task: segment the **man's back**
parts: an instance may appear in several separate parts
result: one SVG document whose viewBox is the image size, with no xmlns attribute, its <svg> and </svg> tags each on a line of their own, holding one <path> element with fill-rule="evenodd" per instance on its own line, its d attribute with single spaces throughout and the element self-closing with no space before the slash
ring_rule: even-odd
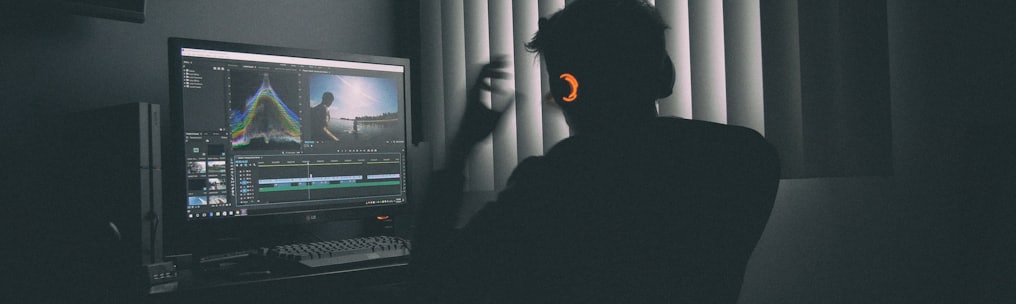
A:
<svg viewBox="0 0 1016 304">
<path fill-rule="evenodd" d="M 746 263 L 768 219 L 778 183 L 779 165 L 773 148 L 757 133 L 745 128 L 671 118 L 660 118 L 627 128 L 574 136 L 559 143 L 546 156 L 527 159 L 517 167 L 506 189 L 471 220 L 447 252 L 447 262 L 457 269 L 448 283 L 472 291 L 479 291 L 506 302 L 605 302 L 676 301 L 735 302 Z"/>
<path fill-rule="evenodd" d="M 315 140 L 328 140 L 329 138 L 323 129 L 328 128 L 328 109 L 326 104 L 319 104 L 311 109 L 310 118 L 311 134 L 311 138 Z"/>
</svg>

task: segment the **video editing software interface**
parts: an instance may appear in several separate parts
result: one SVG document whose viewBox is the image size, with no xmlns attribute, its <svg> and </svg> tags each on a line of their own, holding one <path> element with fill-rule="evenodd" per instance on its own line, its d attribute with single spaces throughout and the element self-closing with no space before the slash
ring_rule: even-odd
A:
<svg viewBox="0 0 1016 304">
<path fill-rule="evenodd" d="M 405 68 L 400 65 L 271 55 L 181 47 L 182 71 L 182 116 L 186 165 L 188 221 L 306 211 L 397 205 L 406 202 L 406 131 L 404 89 Z"/>
</svg>

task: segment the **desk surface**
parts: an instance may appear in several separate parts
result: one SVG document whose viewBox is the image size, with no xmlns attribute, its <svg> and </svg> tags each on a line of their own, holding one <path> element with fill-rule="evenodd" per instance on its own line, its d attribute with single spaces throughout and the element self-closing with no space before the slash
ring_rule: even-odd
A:
<svg viewBox="0 0 1016 304">
<path fill-rule="evenodd" d="M 408 264 L 404 261 L 389 261 L 372 264 L 361 264 L 354 267 L 315 272 L 242 276 L 209 274 L 194 270 L 181 270 L 177 287 L 172 291 L 146 296 L 150 303 L 272 303 L 405 303 L 405 282 L 408 275 Z"/>
</svg>

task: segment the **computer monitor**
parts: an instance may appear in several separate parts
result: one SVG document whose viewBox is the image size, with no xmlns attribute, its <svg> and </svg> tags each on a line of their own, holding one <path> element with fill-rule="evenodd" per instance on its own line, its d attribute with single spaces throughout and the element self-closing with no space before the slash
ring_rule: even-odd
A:
<svg viewBox="0 0 1016 304">
<path fill-rule="evenodd" d="M 165 217 L 167 221 L 167 239 L 199 238 L 208 234 L 228 234 L 233 230 L 256 230 L 269 226 L 347 219 L 358 219 L 404 213 L 409 199 L 408 147 L 411 140 L 409 106 L 409 60 L 401 58 L 343 54 L 332 52 L 175 38 L 169 40 L 171 82 L 170 125 L 164 149 Z"/>
</svg>

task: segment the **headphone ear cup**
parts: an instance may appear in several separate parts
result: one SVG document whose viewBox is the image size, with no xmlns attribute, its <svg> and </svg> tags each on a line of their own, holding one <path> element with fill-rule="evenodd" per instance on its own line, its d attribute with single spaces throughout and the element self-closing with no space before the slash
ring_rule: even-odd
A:
<svg viewBox="0 0 1016 304">
<path fill-rule="evenodd" d="M 670 96 L 673 92 L 673 88 L 676 81 L 676 74 L 675 67 L 669 55 L 664 54 L 663 63 L 659 69 L 657 78 L 658 84 L 658 98 L 664 98 Z"/>
<path fill-rule="evenodd" d="M 564 95 L 562 94 L 560 99 L 566 103 L 570 103 L 575 101 L 578 97 L 579 89 L 579 83 L 575 76 L 569 73 L 564 73 L 559 76 L 559 78 L 565 85 Z"/>
</svg>

